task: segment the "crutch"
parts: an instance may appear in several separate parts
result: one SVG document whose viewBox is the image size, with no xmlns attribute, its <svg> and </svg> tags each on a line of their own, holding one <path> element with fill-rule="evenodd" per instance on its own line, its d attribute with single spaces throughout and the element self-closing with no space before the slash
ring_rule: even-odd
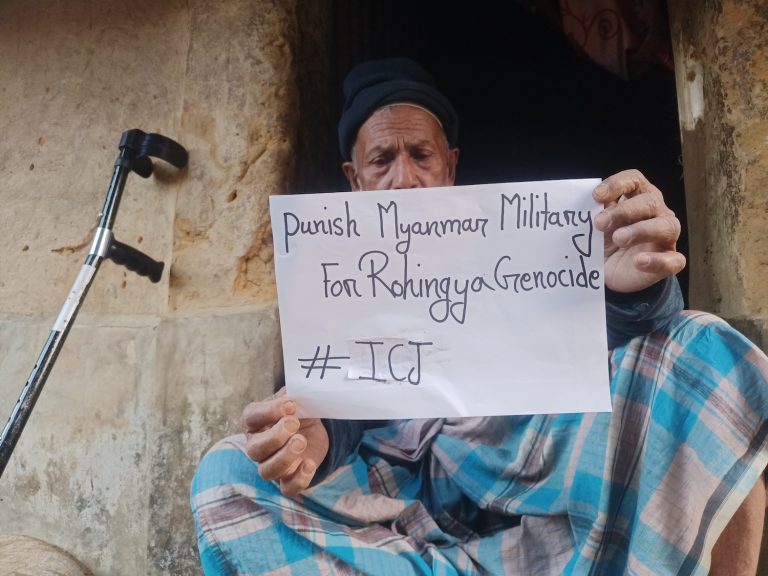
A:
<svg viewBox="0 0 768 576">
<path fill-rule="evenodd" d="M 146 179 L 153 173 L 153 165 L 150 157 L 158 158 L 178 168 L 183 168 L 187 163 L 188 153 L 180 144 L 160 134 L 146 133 L 136 129 L 123 132 L 119 146 L 119 153 L 100 218 L 88 255 L 59 314 L 5 427 L 0 435 L 0 477 L 3 472 L 40 394 L 103 258 L 107 258 L 157 283 L 162 275 L 164 263 L 156 261 L 138 250 L 115 240 L 112 230 L 126 180 L 131 171 Z"/>
</svg>

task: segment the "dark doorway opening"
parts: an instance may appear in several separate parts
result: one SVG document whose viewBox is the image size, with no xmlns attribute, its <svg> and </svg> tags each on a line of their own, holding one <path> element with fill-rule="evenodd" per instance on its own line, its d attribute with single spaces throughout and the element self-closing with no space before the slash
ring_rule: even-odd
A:
<svg viewBox="0 0 768 576">
<path fill-rule="evenodd" d="M 348 70 L 361 60 L 391 56 L 411 56 L 432 72 L 440 89 L 452 100 L 460 116 L 458 184 L 592 177 L 604 177 L 627 168 L 638 168 L 663 191 L 666 201 L 684 224 L 679 249 L 688 256 L 680 140 L 674 72 L 660 65 L 627 80 L 610 73 L 582 55 L 551 22 L 531 9 L 531 2 L 465 2 L 386 0 L 330 0 L 327 77 L 330 82 L 326 89 L 331 101 L 326 137 L 322 139 L 327 145 L 323 167 L 314 171 L 325 181 L 318 190 L 343 190 L 348 189 L 339 169 L 341 159 L 335 147 L 335 121 L 342 105 L 341 83 Z M 687 273 L 679 278 L 687 296 Z"/>
</svg>

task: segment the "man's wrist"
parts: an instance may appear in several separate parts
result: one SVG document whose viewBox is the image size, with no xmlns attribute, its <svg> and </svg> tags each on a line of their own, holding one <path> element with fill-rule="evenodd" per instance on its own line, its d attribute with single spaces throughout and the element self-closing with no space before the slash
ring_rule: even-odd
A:
<svg viewBox="0 0 768 576">
<path fill-rule="evenodd" d="M 655 283 L 648 287 L 638 291 L 630 292 L 617 292 L 605 286 L 606 300 L 618 304 L 646 302 L 655 302 L 660 298 L 667 288 L 667 284 L 671 281 L 669 277 Z"/>
</svg>

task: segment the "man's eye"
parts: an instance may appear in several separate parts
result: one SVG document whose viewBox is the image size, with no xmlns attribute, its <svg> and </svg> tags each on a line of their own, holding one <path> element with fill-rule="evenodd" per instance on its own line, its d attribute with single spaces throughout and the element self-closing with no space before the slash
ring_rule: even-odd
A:
<svg viewBox="0 0 768 576">
<path fill-rule="evenodd" d="M 378 157 L 374 157 L 371 161 L 371 165 L 372 164 L 376 166 L 383 166 L 389 163 L 389 158 L 385 156 L 376 156 Z"/>
<path fill-rule="evenodd" d="M 416 150 L 411 153 L 411 157 L 415 160 L 419 161 L 428 159 L 431 155 L 428 151 L 422 150 Z"/>
</svg>

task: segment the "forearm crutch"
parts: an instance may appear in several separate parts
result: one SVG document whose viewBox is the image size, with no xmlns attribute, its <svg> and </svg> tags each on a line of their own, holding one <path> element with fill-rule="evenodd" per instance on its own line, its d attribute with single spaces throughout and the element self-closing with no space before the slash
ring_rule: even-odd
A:
<svg viewBox="0 0 768 576">
<path fill-rule="evenodd" d="M 1 477 L 19 438 L 32 411 L 98 269 L 103 259 L 107 258 L 157 283 L 162 275 L 164 263 L 154 260 L 140 251 L 116 240 L 112 230 L 126 180 L 131 171 L 146 179 L 153 173 L 153 165 L 150 157 L 158 158 L 178 168 L 182 168 L 187 164 L 188 156 L 187 151 L 175 141 L 158 134 L 148 134 L 136 129 L 123 132 L 119 146 L 120 150 L 96 231 L 89 252 L 46 342 L 0 437 L 0 475 Z"/>
</svg>

